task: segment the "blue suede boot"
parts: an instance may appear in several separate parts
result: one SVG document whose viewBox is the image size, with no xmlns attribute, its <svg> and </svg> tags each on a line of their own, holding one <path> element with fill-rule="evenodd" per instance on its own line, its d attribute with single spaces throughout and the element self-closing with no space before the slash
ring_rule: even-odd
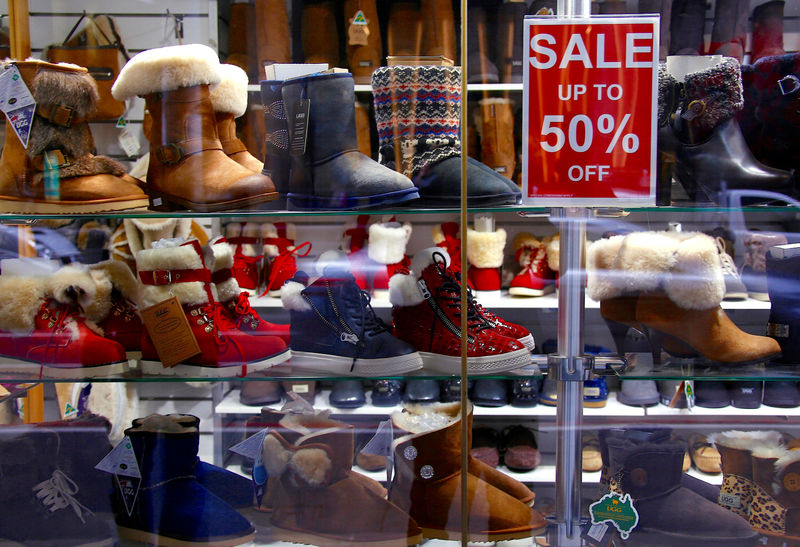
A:
<svg viewBox="0 0 800 547">
<path fill-rule="evenodd" d="M 184 542 L 188 545 L 200 544 L 204 545 L 235 546 L 254 540 L 255 531 L 249 522 L 229 505 L 200 484 L 195 476 L 199 436 L 196 428 L 186 428 L 168 416 L 152 415 L 125 431 L 131 442 L 141 474 L 141 483 L 129 516 L 121 499 L 116 500 L 116 519 L 120 537 L 155 544 Z"/>
</svg>

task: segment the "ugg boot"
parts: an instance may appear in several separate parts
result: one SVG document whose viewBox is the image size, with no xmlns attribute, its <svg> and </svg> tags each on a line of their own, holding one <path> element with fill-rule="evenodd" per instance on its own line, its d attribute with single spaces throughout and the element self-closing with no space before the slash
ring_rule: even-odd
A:
<svg viewBox="0 0 800 547">
<path fill-rule="evenodd" d="M 473 541 L 497 541 L 533 537 L 545 527 L 545 520 L 540 514 L 512 496 L 470 473 L 467 478 L 467 502 L 469 506 L 469 537 L 461 537 L 461 452 L 462 444 L 460 415 L 461 403 L 437 403 L 420 409 L 412 408 L 411 412 L 396 412 L 392 414 L 393 425 L 406 433 L 393 442 L 395 472 L 390 489 L 389 500 L 408 512 L 422 529 L 425 538 Z"/>
<path fill-rule="evenodd" d="M 279 347 L 281 344 L 269 337 L 277 337 L 281 338 L 285 345 L 289 346 L 289 325 L 271 323 L 261 318 L 255 309 L 251 306 L 248 292 L 241 289 L 234 274 L 235 270 L 235 255 L 232 247 L 224 238 L 220 237 L 210 241 L 210 248 L 213 255 L 213 267 L 211 271 L 211 278 L 216 290 L 217 299 L 229 316 L 232 321 L 241 332 L 252 335 L 265 337 L 263 343 L 268 344 L 272 343 Z"/>
<path fill-rule="evenodd" d="M 503 262 L 503 253 L 506 241 L 506 233 L 504 229 L 498 228 L 493 231 L 478 231 L 468 227 L 467 232 L 467 256 L 469 264 L 468 276 L 470 284 L 476 291 L 499 291 L 501 287 L 501 269 Z"/>
<path fill-rule="evenodd" d="M 331 67 L 340 67 L 340 40 L 337 22 L 335 1 L 330 0 L 325 0 L 316 2 L 303 2 L 301 24 L 302 50 L 305 63 L 326 63 Z"/>
<path fill-rule="evenodd" d="M 461 251 L 460 228 L 458 222 L 446 222 L 432 227 L 432 238 L 435 245 L 446 250 L 450 258 L 450 269 L 460 274 L 462 270 L 461 263 Z"/>
<path fill-rule="evenodd" d="M 405 273 L 410 267 L 411 260 L 405 253 L 407 244 L 412 231 L 411 224 L 407 222 L 402 224 L 395 221 L 390 221 L 383 223 L 374 223 L 369 226 L 369 238 L 367 246 L 368 256 L 371 262 L 371 277 L 370 284 L 373 290 L 373 295 L 377 298 L 388 298 L 389 280 L 395 273 Z"/>
<path fill-rule="evenodd" d="M 449 256 L 444 249 L 433 247 L 419 252 L 413 259 L 409 275 L 397 274 L 390 281 L 390 297 L 395 335 L 418 350 L 427 369 L 454 374 L 459 374 L 461 364 L 460 293 L 462 289 L 461 284 L 453 272 L 449 269 Z M 511 370 L 527 364 L 530 359 L 528 350 L 517 340 L 498 334 L 476 310 L 474 306 L 469 306 L 467 322 L 467 366 L 470 374 L 486 374 Z"/>
<path fill-rule="evenodd" d="M 355 226 L 346 229 L 343 234 L 342 250 L 347 254 L 351 267 L 351 271 L 357 284 L 361 290 L 367 290 L 369 286 L 370 269 L 369 271 L 370 262 L 367 252 L 367 246 L 369 235 L 368 220 L 369 222 L 369 215 L 358 215 Z"/>
<path fill-rule="evenodd" d="M 89 213 L 143 208 L 147 207 L 147 199 L 136 180 L 126 174 L 122 165 L 107 157 L 94 155 L 94 142 L 87 119 L 95 109 L 98 99 L 97 85 L 85 68 L 74 65 L 54 64 L 32 60 L 28 61 L 6 61 L 3 66 L 7 71 L 15 66 L 36 102 L 26 148 L 6 119 L 5 142 L 0 161 L 0 212 L 8 213 L 61 214 Z M 49 195 L 46 179 L 46 162 L 54 161 L 58 179 L 58 195 Z"/>
<path fill-rule="evenodd" d="M 389 18 L 387 32 L 387 56 L 420 56 L 422 49 L 422 20 L 418 2 L 396 1 L 389 5 Z"/>
<path fill-rule="evenodd" d="M 524 18 L 527 7 L 524 1 L 506 1 L 498 8 L 497 19 L 497 42 L 498 46 L 497 55 L 499 74 L 499 81 L 505 83 L 522 83 L 523 53 L 523 39 L 522 35 L 523 27 L 520 23 Z M 510 177 L 512 173 L 506 173 Z"/>
<path fill-rule="evenodd" d="M 499 81 L 497 67 L 492 60 L 493 41 L 490 37 L 486 9 L 483 5 L 473 3 L 468 9 L 467 20 L 468 45 L 467 66 L 467 77 L 469 83 L 495 83 Z"/>
<path fill-rule="evenodd" d="M 774 338 L 781 347 L 782 353 L 781 362 L 794 363 L 800 362 L 800 281 L 800 253 L 793 255 L 789 254 L 798 252 L 796 246 L 782 245 L 773 248 L 767 252 L 766 261 L 766 269 L 770 302 L 770 315 L 767 327 L 768 335 Z"/>
<path fill-rule="evenodd" d="M 197 44 L 148 49 L 136 55 L 124 66 L 112 88 L 112 93 L 119 101 L 138 96 L 145 97 L 146 107 L 153 119 L 153 127 L 149 133 L 150 155 L 147 178 L 147 188 L 151 208 L 164 211 L 182 208 L 205 212 L 248 207 L 273 200 L 278 196 L 269 177 L 253 172 L 227 156 L 220 141 L 209 88 L 220 83 L 222 76 L 217 55 L 211 48 Z"/>
<path fill-rule="evenodd" d="M 670 55 L 700 55 L 703 49 L 706 6 L 704 2 L 696 0 L 673 0 L 672 5 L 670 28 Z"/>
<path fill-rule="evenodd" d="M 510 99 L 496 98 L 484 99 L 479 102 L 480 112 L 480 119 L 476 122 L 480 136 L 481 150 L 481 159 L 484 164 L 509 179 L 513 177 L 516 166 L 516 160 L 514 136 L 514 119 L 513 104 Z"/>
<path fill-rule="evenodd" d="M 66 266 L 53 273 L 46 271 L 36 272 L 36 264 L 19 263 L 14 266 L 6 265 L 0 279 L 0 294 L 4 294 L 0 307 L 0 353 L 3 357 L 0 369 L 5 372 L 56 378 L 76 378 L 107 376 L 126 372 L 128 367 L 125 349 L 117 342 L 103 337 L 92 331 L 82 310 L 95 298 L 96 287 L 94 280 L 87 272 L 72 266 Z"/>
<path fill-rule="evenodd" d="M 800 500 L 798 484 L 798 477 L 800 470 L 800 452 L 796 451 L 770 449 L 765 451 L 753 450 L 752 455 L 753 471 L 752 503 L 750 507 L 749 522 L 753 529 L 768 536 L 780 538 L 786 541 L 800 541 L 800 522 L 797 517 L 800 513 Z"/>
<path fill-rule="evenodd" d="M 394 66 L 380 68 L 373 73 L 372 84 L 381 163 L 410 177 L 419 190 L 423 203 L 435 206 L 456 206 L 460 203 L 461 187 L 461 144 L 460 140 L 461 78 L 461 67 L 425 66 Z M 469 206 L 485 206 L 517 203 L 522 194 L 516 184 L 473 159 L 467 159 L 467 191 Z"/>
<path fill-rule="evenodd" d="M 108 502 L 103 506 L 103 495 L 107 501 L 111 485 L 109 480 L 103 481 L 103 474 L 93 470 L 93 465 L 87 457 L 95 454 L 95 448 L 107 449 L 108 441 L 103 445 L 97 437 L 87 438 L 84 434 L 59 435 L 54 427 L 4 426 L 0 431 L 0 503 L 9 508 L 5 518 L 0 519 L 0 537 L 9 544 L 26 545 L 43 545 L 110 546 L 116 543 L 104 519 L 91 509 L 108 510 Z M 73 438 L 94 442 L 89 446 L 78 446 L 62 442 Z M 93 498 L 92 493 L 102 493 L 98 499 Z"/>
<path fill-rule="evenodd" d="M 286 415 L 280 420 L 278 428 L 271 428 L 263 443 L 262 458 L 270 479 L 268 487 L 272 511 L 272 538 L 285 541 L 299 541 L 319 545 L 413 545 L 422 541 L 421 530 L 408 514 L 367 486 L 351 472 L 354 444 L 353 426 L 320 416 Z"/>
<path fill-rule="evenodd" d="M 659 443 L 643 442 L 621 437 L 609 437 L 607 441 L 611 475 L 620 494 L 629 494 L 639 516 L 638 524 L 632 531 L 628 542 L 637 545 L 694 544 L 756 546 L 759 534 L 751 530 L 746 520 L 730 512 L 686 487 L 681 486 L 682 467 L 685 449 L 681 443 L 668 441 Z"/>
<path fill-rule="evenodd" d="M 256 42 L 255 9 L 253 2 L 239 0 L 230 3 L 230 7 L 228 31 L 228 55 L 225 62 L 237 66 L 246 72 L 249 78 L 256 79 L 259 72 Z"/>
<path fill-rule="evenodd" d="M 710 361 L 729 363 L 759 362 L 777 356 L 780 351 L 779 345 L 772 339 L 743 332 L 731 321 L 719 305 L 724 294 L 724 285 L 718 251 L 714 239 L 707 235 L 695 232 L 635 232 L 624 236 L 620 235 L 594 242 L 587 251 L 587 294 L 595 300 L 631 303 L 617 317 L 624 316 L 648 330 L 654 353 L 660 354 L 660 336 L 669 335 L 685 343 Z M 634 297 L 628 300 L 620 297 Z"/>
<path fill-rule="evenodd" d="M 518 262 L 522 269 L 512 280 L 509 287 L 509 294 L 516 296 L 542 296 L 554 291 L 556 274 L 549 266 L 549 257 L 547 251 L 547 238 L 540 241 L 531 234 L 524 232 L 520 232 L 515 236 L 513 244 L 514 253 L 514 259 Z"/>
<path fill-rule="evenodd" d="M 420 8 L 422 23 L 422 34 L 424 38 L 422 46 L 422 54 L 428 56 L 442 56 L 455 61 L 457 60 L 456 35 L 453 8 L 451 0 L 421 0 Z"/>
<path fill-rule="evenodd" d="M 786 244 L 788 239 L 782 233 L 753 231 L 744 234 L 745 255 L 741 270 L 742 274 L 742 280 L 747 289 L 748 296 L 756 300 L 763 301 L 769 301 L 768 280 L 766 270 L 766 261 L 769 250 L 773 247 Z"/>
<path fill-rule="evenodd" d="M 715 4 L 714 24 L 712 30 L 708 53 L 712 55 L 722 55 L 735 58 L 741 64 L 743 59 L 747 28 L 747 15 L 750 1 L 744 0 L 719 0 Z"/>
<path fill-rule="evenodd" d="M 308 241 L 295 245 L 296 227 L 293 223 L 277 222 L 263 224 L 261 228 L 263 251 L 266 263 L 265 268 L 267 272 L 264 293 L 274 297 L 280 297 L 280 291 L 285 282 L 292 278 L 297 270 L 296 257 L 305 258 L 311 250 L 312 244 Z"/>
<path fill-rule="evenodd" d="M 748 148 L 734 115 L 742 108 L 742 80 L 739 62 L 726 56 L 720 63 L 707 69 L 687 74 L 683 84 L 678 84 L 671 75 L 664 73 L 659 84 L 661 94 L 662 87 L 676 90 L 670 94 L 679 99 L 673 115 L 668 110 L 669 106 L 663 100 L 659 119 L 665 120 L 659 134 L 659 150 L 671 151 L 674 175 L 693 201 L 714 201 L 716 195 L 728 190 L 743 189 L 772 191 L 792 196 L 794 189 L 793 173 L 768 167 L 758 162 Z M 661 180 L 668 181 L 671 173 L 660 173 Z"/>
<path fill-rule="evenodd" d="M 181 304 L 193 334 L 201 350 L 199 354 L 173 367 L 163 367 L 149 334 L 143 336 L 141 367 L 146 374 L 204 376 L 239 376 L 249 370 L 262 370 L 289 359 L 290 353 L 284 342 L 277 337 L 253 336 L 240 331 L 213 295 L 211 270 L 206 265 L 202 249 L 197 241 L 190 241 L 181 245 L 171 247 L 167 246 L 142 250 L 136 254 L 137 269 L 140 282 L 140 310 L 176 296 Z M 209 252 L 209 266 L 213 269 L 213 253 Z"/>
<path fill-rule="evenodd" d="M 124 218 L 122 223 L 113 233 L 108 244 L 110 259 L 124 261 L 132 271 L 136 272 L 135 253 L 143 249 L 151 247 L 152 243 L 161 239 L 176 238 L 184 240 L 194 237 L 204 245 L 208 238 L 202 227 L 187 218 L 144 218 L 132 219 Z"/>
<path fill-rule="evenodd" d="M 291 44 L 290 29 L 286 3 L 282 0 L 255 0 L 256 33 L 258 68 L 259 80 L 265 73 L 264 65 L 278 63 L 291 63 Z"/>
<path fill-rule="evenodd" d="M 87 319 L 99 327 L 104 337 L 114 340 L 123 346 L 129 359 L 141 357 L 141 342 L 144 326 L 138 311 L 138 283 L 132 272 L 125 262 L 109 260 L 90 266 L 89 272 L 95 283 L 95 294 L 90 304 L 85 309 Z"/>
<path fill-rule="evenodd" d="M 116 498 L 116 521 L 121 538 L 155 544 L 211 544 L 223 546 L 239 545 L 253 540 L 255 532 L 249 522 L 227 503 L 212 493 L 198 482 L 195 473 L 197 461 L 199 435 L 196 427 L 184 427 L 167 416 L 153 415 L 143 419 L 124 432 L 130 441 L 142 477 L 129 515 L 119 492 Z"/>
<path fill-rule="evenodd" d="M 715 434 L 709 437 L 709 442 L 716 446 L 721 458 L 721 468 L 723 476 L 723 480 L 718 501 L 719 505 L 735 513 L 744 519 L 748 519 L 753 498 L 753 469 L 752 454 L 754 450 L 762 454 L 771 449 L 786 452 L 781 446 L 781 434 L 774 431 L 737 431 L 733 430 Z"/>
<path fill-rule="evenodd" d="M 753 9 L 753 15 L 752 48 L 750 64 L 754 64 L 760 59 L 764 57 L 781 55 L 785 54 L 783 42 L 783 34 L 784 0 L 773 0 L 757 6 Z"/>
<path fill-rule="evenodd" d="M 357 140 L 358 150 L 364 155 L 368 157 L 372 157 L 371 122 L 369 112 L 369 106 L 363 102 L 355 101 L 355 113 Z"/>
<path fill-rule="evenodd" d="M 349 271 L 349 263 L 345 255 L 337 251 L 329 251 L 321 256 L 317 264 L 317 272 L 320 277 L 310 285 L 308 275 L 298 271 L 292 279 L 281 288 L 281 298 L 284 308 L 290 310 L 291 324 L 291 343 L 293 351 L 293 367 L 330 374 L 364 376 L 370 377 L 401 374 L 422 368 L 422 359 L 412 346 L 392 336 L 389 328 L 375 315 L 366 293 L 359 289 Z"/>
<path fill-rule="evenodd" d="M 659 59 L 663 61 L 670 53 L 670 49 L 671 31 L 670 26 L 673 2 L 670 0 L 638 0 L 638 13 L 654 13 L 659 15 L 660 19 L 659 46 Z"/>
<path fill-rule="evenodd" d="M 281 92 L 283 81 L 263 81 L 260 83 L 261 89 L 261 97 L 264 110 L 265 130 L 265 154 L 263 174 L 272 180 L 279 195 L 277 206 L 286 207 L 286 196 L 289 190 L 289 180 L 291 161 L 289 157 L 289 140 L 286 113 Z"/>
<path fill-rule="evenodd" d="M 346 51 L 348 66 L 356 83 L 361 84 L 368 84 L 373 71 L 381 65 L 383 57 L 381 33 L 377 8 L 375 0 L 345 0 L 343 8 L 344 26 L 347 35 L 346 44 Z M 362 12 L 368 33 L 364 44 L 353 40 L 350 34 L 350 28 L 354 23 L 354 19 L 358 11 Z"/>
<path fill-rule="evenodd" d="M 211 102 L 214 109 L 218 135 L 224 152 L 227 156 L 254 173 L 261 173 L 263 169 L 263 163 L 253 156 L 236 134 L 236 126 L 235 119 L 244 115 L 247 111 L 248 106 L 247 75 L 241 68 L 228 64 L 221 64 L 220 69 L 222 80 L 210 93 Z"/>
<path fill-rule="evenodd" d="M 307 135 L 304 150 L 290 153 L 291 171 L 287 194 L 289 206 L 300 208 L 354 209 L 399 203 L 418 198 L 417 190 L 408 178 L 387 168 L 358 152 L 354 108 L 355 99 L 352 75 L 339 73 L 308 76 L 287 81 L 281 88 L 287 120 L 294 120 L 300 100 L 308 100 Z M 289 123 L 290 141 L 293 124 Z"/>
<path fill-rule="evenodd" d="M 234 248 L 233 261 L 233 275 L 240 288 L 251 293 L 258 291 L 261 282 L 263 257 L 261 253 L 261 227 L 258 223 L 252 222 L 241 223 L 233 222 L 225 225 L 225 233 L 226 241 Z"/>
</svg>

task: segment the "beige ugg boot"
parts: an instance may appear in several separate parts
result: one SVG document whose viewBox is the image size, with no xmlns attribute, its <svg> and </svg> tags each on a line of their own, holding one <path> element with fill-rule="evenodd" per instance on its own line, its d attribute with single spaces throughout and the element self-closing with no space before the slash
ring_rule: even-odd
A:
<svg viewBox="0 0 800 547">
<path fill-rule="evenodd" d="M 412 232 L 411 224 L 407 222 L 402 224 L 398 222 L 391 221 L 383 223 L 374 223 L 369 226 L 369 236 L 367 247 L 369 261 L 367 267 L 370 271 L 366 273 L 373 291 L 376 298 L 388 299 L 389 279 L 396 273 L 406 271 L 410 266 L 410 259 L 405 253 L 408 241 Z"/>
<path fill-rule="evenodd" d="M 506 233 L 504 229 L 498 228 L 493 231 L 477 231 L 468 227 L 467 234 L 467 256 L 470 267 L 468 273 L 468 278 L 471 286 L 477 291 L 499 291 L 501 287 L 501 274 L 500 269 L 503 263 L 503 254 L 506 241 Z"/>
</svg>

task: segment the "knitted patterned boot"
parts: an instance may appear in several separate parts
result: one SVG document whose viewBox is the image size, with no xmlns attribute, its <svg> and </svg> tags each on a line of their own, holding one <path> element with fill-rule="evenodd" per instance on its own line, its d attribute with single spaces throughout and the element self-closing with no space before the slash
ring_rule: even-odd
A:
<svg viewBox="0 0 800 547">
<path fill-rule="evenodd" d="M 425 66 L 393 66 L 379 68 L 372 74 L 372 85 L 380 148 L 380 160 L 382 164 L 398 171 L 412 179 L 419 190 L 421 201 L 427 205 L 440 206 L 457 206 L 460 201 L 461 188 L 460 165 L 461 143 L 459 139 L 461 99 L 461 67 Z M 486 206 L 516 203 L 521 195 L 519 189 L 513 182 L 473 159 L 467 158 L 467 190 L 469 206 Z"/>
</svg>

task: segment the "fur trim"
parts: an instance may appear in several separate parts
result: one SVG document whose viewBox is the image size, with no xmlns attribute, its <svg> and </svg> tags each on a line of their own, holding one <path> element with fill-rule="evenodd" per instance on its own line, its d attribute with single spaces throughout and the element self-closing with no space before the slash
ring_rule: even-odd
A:
<svg viewBox="0 0 800 547">
<path fill-rule="evenodd" d="M 560 272 L 560 239 L 558 235 L 555 235 L 546 242 L 546 249 L 548 264 L 550 269 L 556 272 Z"/>
<path fill-rule="evenodd" d="M 493 232 L 481 232 L 468 228 L 467 231 L 467 257 L 470 264 L 475 267 L 482 268 L 498 268 L 502 266 L 503 262 L 503 253 L 506 241 L 507 234 L 503 228 L 499 228 Z"/>
<path fill-rule="evenodd" d="M 101 321 L 107 317 L 112 307 L 112 297 L 113 286 L 110 277 L 107 272 L 101 269 L 91 268 L 89 272 L 95 283 L 95 295 L 91 302 L 85 309 L 87 320 L 96 323 Z"/>
<path fill-rule="evenodd" d="M 537 248 L 541 241 L 531 234 L 526 232 L 521 232 L 516 234 L 513 240 L 512 244 L 512 248 L 515 253 L 522 247 L 526 247 Z"/>
<path fill-rule="evenodd" d="M 723 432 L 716 433 L 708 436 L 708 442 L 722 447 L 743 450 L 752 450 L 756 448 L 772 448 L 782 446 L 782 436 L 780 432 L 774 431 L 748 431 L 730 430 Z"/>
<path fill-rule="evenodd" d="M 787 453 L 787 449 L 783 446 L 759 446 L 761 447 L 756 447 L 751 450 L 751 453 L 753 457 L 768 459 L 776 459 L 781 457 Z"/>
<path fill-rule="evenodd" d="M 192 246 L 179 246 L 174 247 L 140 250 L 135 256 L 138 271 L 190 269 L 201 269 L 205 267 L 201 256 L 196 252 Z M 185 282 L 166 285 L 141 285 L 139 304 L 140 310 L 175 296 L 183 305 L 197 305 L 207 303 L 208 297 L 202 282 Z"/>
<path fill-rule="evenodd" d="M 262 242 L 269 238 L 278 238 L 277 230 L 274 224 L 270 223 L 263 223 L 260 230 L 261 234 Z M 263 244 L 262 247 L 264 256 L 273 257 L 278 255 L 279 251 L 277 245 Z"/>
<path fill-rule="evenodd" d="M 214 258 L 212 272 L 216 272 L 227 269 L 232 269 L 234 262 L 232 246 L 226 242 L 224 238 L 218 238 L 209 244 Z M 223 303 L 231 300 L 237 298 L 242 291 L 235 277 L 232 274 L 229 279 L 219 283 L 215 283 L 218 301 Z"/>
<path fill-rule="evenodd" d="M 392 305 L 405 307 L 418 305 L 425 300 L 416 283 L 417 281 L 413 275 L 395 274 L 389 280 L 389 299 Z"/>
<path fill-rule="evenodd" d="M 376 223 L 369 226 L 368 255 L 370 259 L 381 264 L 395 264 L 401 262 L 405 255 L 406 247 L 412 231 L 411 224 L 407 222 L 400 225 L 397 223 Z"/>
<path fill-rule="evenodd" d="M 269 476 L 273 476 L 277 477 L 283 474 L 292 456 L 292 452 L 283 446 L 285 445 L 279 439 L 276 434 L 269 434 L 264 439 L 262 446 L 262 461 L 267 471 Z"/>
<path fill-rule="evenodd" d="M 315 273 L 319 276 L 338 276 L 342 272 L 350 272 L 352 268 L 348 256 L 343 251 L 336 249 L 332 249 L 322 253 L 317 260 L 314 269 Z M 325 273 L 329 268 L 332 273 Z"/>
<path fill-rule="evenodd" d="M 202 44 L 188 44 L 152 49 L 140 52 L 128 61 L 120 72 L 111 90 L 115 99 L 123 101 L 136 96 L 142 97 L 157 92 L 169 91 L 191 86 L 219 84 L 222 78 L 218 56 L 214 50 Z"/>
<path fill-rule="evenodd" d="M 440 225 L 437 224 L 432 227 L 432 239 L 434 244 L 438 246 L 445 241 L 445 237 Z"/>
<path fill-rule="evenodd" d="M 411 270 L 416 276 L 418 278 L 424 269 L 434 263 L 434 255 L 437 254 L 444 257 L 446 267 L 449 267 L 452 262 L 448 253 L 444 248 L 438 247 L 430 247 L 417 253 L 412 260 L 411 265 Z"/>
<path fill-rule="evenodd" d="M 302 296 L 301 291 L 307 288 L 300 283 L 293 281 L 287 281 L 281 288 L 281 301 L 284 308 L 288 310 L 297 311 L 310 311 L 311 307 Z"/>
<path fill-rule="evenodd" d="M 618 235 L 596 241 L 589 247 L 587 255 L 587 293 L 592 299 L 600 301 L 620 296 L 622 292 L 618 285 L 617 280 L 619 273 L 614 268 L 614 260 L 619 251 L 625 236 Z"/>
<path fill-rule="evenodd" d="M 51 296 L 57 301 L 63 303 L 70 303 L 77 302 L 84 308 L 88 307 L 95 295 L 96 286 L 93 279 L 88 271 L 72 266 L 65 266 L 46 279 L 45 283 L 46 293 Z"/>
<path fill-rule="evenodd" d="M 460 420 L 461 402 L 452 402 L 450 403 L 414 404 L 405 405 L 402 411 L 395 411 L 390 415 L 394 426 L 412 435 L 416 435 L 444 428 Z"/>
<path fill-rule="evenodd" d="M 90 266 L 90 272 L 102 270 L 108 275 L 114 288 L 126 299 L 136 302 L 138 295 L 138 290 L 139 286 L 136 278 L 128 265 L 124 262 L 113 260 L 107 260 Z"/>
<path fill-rule="evenodd" d="M 237 252 L 246 256 L 256 256 L 259 254 L 258 243 L 248 244 L 238 244 L 235 238 L 244 237 L 249 237 L 258 240 L 261 235 L 261 228 L 259 224 L 251 222 L 243 223 L 234 222 L 226 225 L 225 229 L 225 233 L 235 255 Z"/>
<path fill-rule="evenodd" d="M 95 110 L 99 97 L 96 81 L 87 71 L 83 70 L 68 71 L 39 69 L 31 84 L 31 92 L 38 105 L 53 105 L 64 104 L 73 108 L 75 117 L 85 118 Z"/>
<path fill-rule="evenodd" d="M 191 231 L 191 219 L 185 219 L 167 218 L 163 219 L 149 218 L 143 218 L 139 219 L 124 219 L 123 222 L 125 229 L 125 233 L 131 254 L 134 255 L 139 251 L 145 249 L 150 249 L 154 242 L 164 238 L 178 238 L 187 239 Z"/>
<path fill-rule="evenodd" d="M 712 308 L 719 305 L 725 295 L 725 285 L 718 251 L 714 238 L 704 234 L 698 233 L 681 242 L 676 253 L 676 265 L 664 282 L 664 287 L 668 296 L 681 308 L 701 310 Z"/>
<path fill-rule="evenodd" d="M 137 420 L 135 425 L 127 431 L 147 432 L 168 433 L 177 434 L 194 433 L 198 432 L 198 428 L 194 427 L 185 427 L 175 421 L 169 416 L 157 414 L 152 414 L 148 416 Z"/>
<path fill-rule="evenodd" d="M 35 319 L 39 309 L 45 298 L 45 281 L 42 277 L 0 275 L 0 292 L 3 296 L 0 302 L 0 330 L 16 332 L 32 332 L 35 325 Z"/>
<path fill-rule="evenodd" d="M 246 112 L 247 108 L 248 90 L 247 92 L 248 78 L 244 70 L 237 66 L 229 64 L 221 64 L 219 68 L 221 73 L 222 78 L 218 86 L 213 89 L 210 94 L 211 101 L 215 112 L 231 113 L 237 118 L 241 116 Z"/>
<path fill-rule="evenodd" d="M 271 432 L 264 440 L 262 447 L 262 460 L 269 475 L 277 477 L 283 474 L 287 469 L 292 472 L 293 478 L 312 487 L 318 487 L 327 484 L 330 478 L 332 467 L 332 462 L 326 447 L 322 445 L 313 445 L 300 448 L 295 448 L 279 435 Z"/>
<path fill-rule="evenodd" d="M 800 462 L 800 451 L 790 451 L 784 449 L 783 454 L 780 455 L 775 463 L 775 469 L 777 473 L 780 473 L 786 469 L 790 465 L 797 462 Z"/>
</svg>

